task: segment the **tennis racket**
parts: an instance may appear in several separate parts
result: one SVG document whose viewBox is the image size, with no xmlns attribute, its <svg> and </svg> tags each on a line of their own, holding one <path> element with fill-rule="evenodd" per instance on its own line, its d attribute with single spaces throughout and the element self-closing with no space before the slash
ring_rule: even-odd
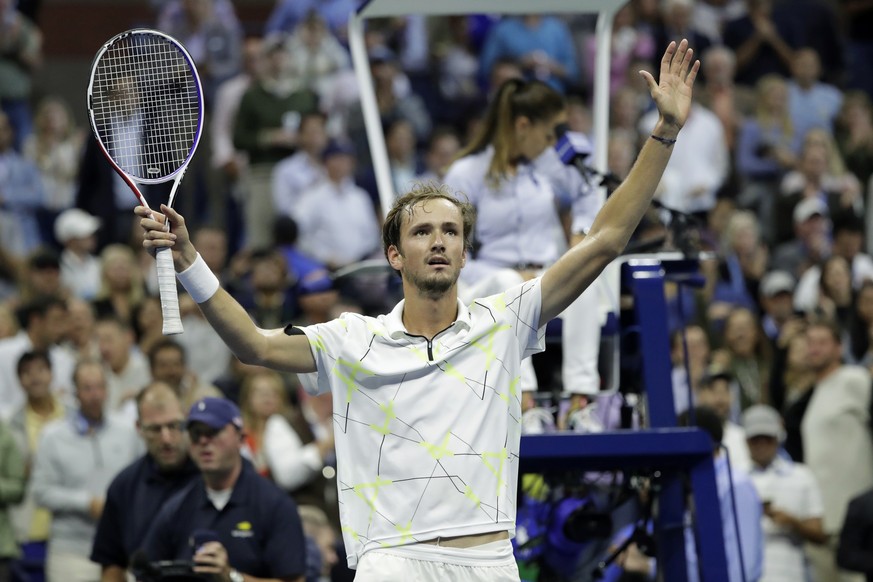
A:
<svg viewBox="0 0 873 582">
<path fill-rule="evenodd" d="M 116 35 L 99 50 L 93 61 L 87 95 L 88 110 L 92 130 L 103 153 L 114 169 L 132 190 L 141 205 L 150 207 L 137 184 L 154 184 L 174 180 L 167 204 L 172 207 L 178 187 L 200 140 L 203 121 L 203 98 L 200 80 L 192 59 L 180 42 L 163 33 L 147 29 L 135 29 Z M 183 332 L 179 309 L 174 266 L 170 248 L 161 248 L 156 251 L 157 271 L 163 318 L 163 332 L 166 336 Z"/>
</svg>

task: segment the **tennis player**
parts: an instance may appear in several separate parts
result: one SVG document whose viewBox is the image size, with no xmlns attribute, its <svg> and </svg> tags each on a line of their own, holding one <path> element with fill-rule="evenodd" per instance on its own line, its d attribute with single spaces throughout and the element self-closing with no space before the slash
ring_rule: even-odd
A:
<svg viewBox="0 0 873 582">
<path fill-rule="evenodd" d="M 405 297 L 391 313 L 374 318 L 348 313 L 324 324 L 268 330 L 258 328 L 219 283 L 191 243 L 183 216 L 163 205 L 160 215 L 138 207 L 146 249 L 171 247 L 178 277 L 214 328 L 241 361 L 300 374 L 305 387 L 312 393 L 332 392 L 341 518 L 349 566 L 357 569 L 356 581 L 422 580 L 487 581 L 520 579 L 509 540 L 514 533 L 520 426 L 519 366 L 522 359 L 543 349 L 544 324 L 564 310 L 624 248 L 649 204 L 691 105 L 692 88 L 699 66 L 685 40 L 669 45 L 661 61 L 659 82 L 642 70 L 661 117 L 626 180 L 603 206 L 587 236 L 538 277 L 497 295 L 464 304 L 457 298 L 457 281 L 466 259 L 475 216 L 471 206 L 439 187 L 426 187 L 401 196 L 387 215 L 383 228 L 383 246 L 389 264 L 400 274 Z M 172 223 L 169 233 L 163 231 L 165 217 Z"/>
</svg>

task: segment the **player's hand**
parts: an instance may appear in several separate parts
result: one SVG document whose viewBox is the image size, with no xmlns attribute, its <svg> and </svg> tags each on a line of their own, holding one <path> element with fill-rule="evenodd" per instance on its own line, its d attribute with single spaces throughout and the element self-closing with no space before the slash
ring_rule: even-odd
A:
<svg viewBox="0 0 873 582">
<path fill-rule="evenodd" d="M 683 39 L 677 46 L 675 40 L 669 44 L 661 60 L 659 78 L 657 82 L 649 72 L 643 70 L 639 71 L 646 81 L 653 99 L 661 116 L 660 126 L 667 125 L 666 131 L 658 134 L 664 137 L 675 137 L 673 133 L 668 133 L 670 129 L 676 132 L 683 126 L 689 114 L 692 101 L 692 90 L 700 65 L 699 60 L 693 60 L 693 50 L 689 48 L 687 39 Z"/>
<path fill-rule="evenodd" d="M 184 217 L 165 205 L 161 205 L 159 212 L 138 205 L 133 211 L 141 218 L 140 224 L 144 231 L 143 247 L 151 251 L 161 248 L 171 248 L 173 252 L 173 257 L 176 270 L 180 272 L 188 268 L 196 259 L 196 250 L 190 240 Z M 169 233 L 165 229 L 165 223 L 169 217 L 170 225 Z"/>
</svg>

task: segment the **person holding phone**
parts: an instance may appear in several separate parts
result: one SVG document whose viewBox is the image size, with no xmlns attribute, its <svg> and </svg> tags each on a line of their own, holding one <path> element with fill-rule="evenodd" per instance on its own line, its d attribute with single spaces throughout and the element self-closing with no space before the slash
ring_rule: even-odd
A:
<svg viewBox="0 0 873 582">
<path fill-rule="evenodd" d="M 196 402 L 189 411 L 186 426 L 190 441 L 190 453 L 202 476 L 168 500 L 156 517 L 142 546 L 148 560 L 153 562 L 165 560 L 192 561 L 194 574 L 211 575 L 220 582 L 303 582 L 306 551 L 302 528 L 296 505 L 290 497 L 271 482 L 258 474 L 252 464 L 240 455 L 244 440 L 242 414 L 233 402 L 223 398 L 207 397 Z"/>
</svg>

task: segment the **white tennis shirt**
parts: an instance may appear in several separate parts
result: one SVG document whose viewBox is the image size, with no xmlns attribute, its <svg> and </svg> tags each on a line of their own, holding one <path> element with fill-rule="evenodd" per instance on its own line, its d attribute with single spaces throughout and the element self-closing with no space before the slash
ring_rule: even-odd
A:
<svg viewBox="0 0 873 582">
<path fill-rule="evenodd" d="M 544 349 L 543 329 L 537 329 L 541 307 L 541 279 L 534 279 L 494 296 L 474 301 L 468 308 L 459 301 L 456 321 L 432 339 L 407 334 L 402 322 L 403 300 L 388 314 L 374 318 L 348 313 L 333 321 L 301 328 L 310 341 L 318 372 L 299 376 L 309 393 L 332 392 L 341 522 L 349 567 L 354 568 L 363 553 L 371 549 L 414 543 L 431 539 L 506 530 L 514 536 L 521 411 L 518 383 L 520 360 Z"/>
</svg>

